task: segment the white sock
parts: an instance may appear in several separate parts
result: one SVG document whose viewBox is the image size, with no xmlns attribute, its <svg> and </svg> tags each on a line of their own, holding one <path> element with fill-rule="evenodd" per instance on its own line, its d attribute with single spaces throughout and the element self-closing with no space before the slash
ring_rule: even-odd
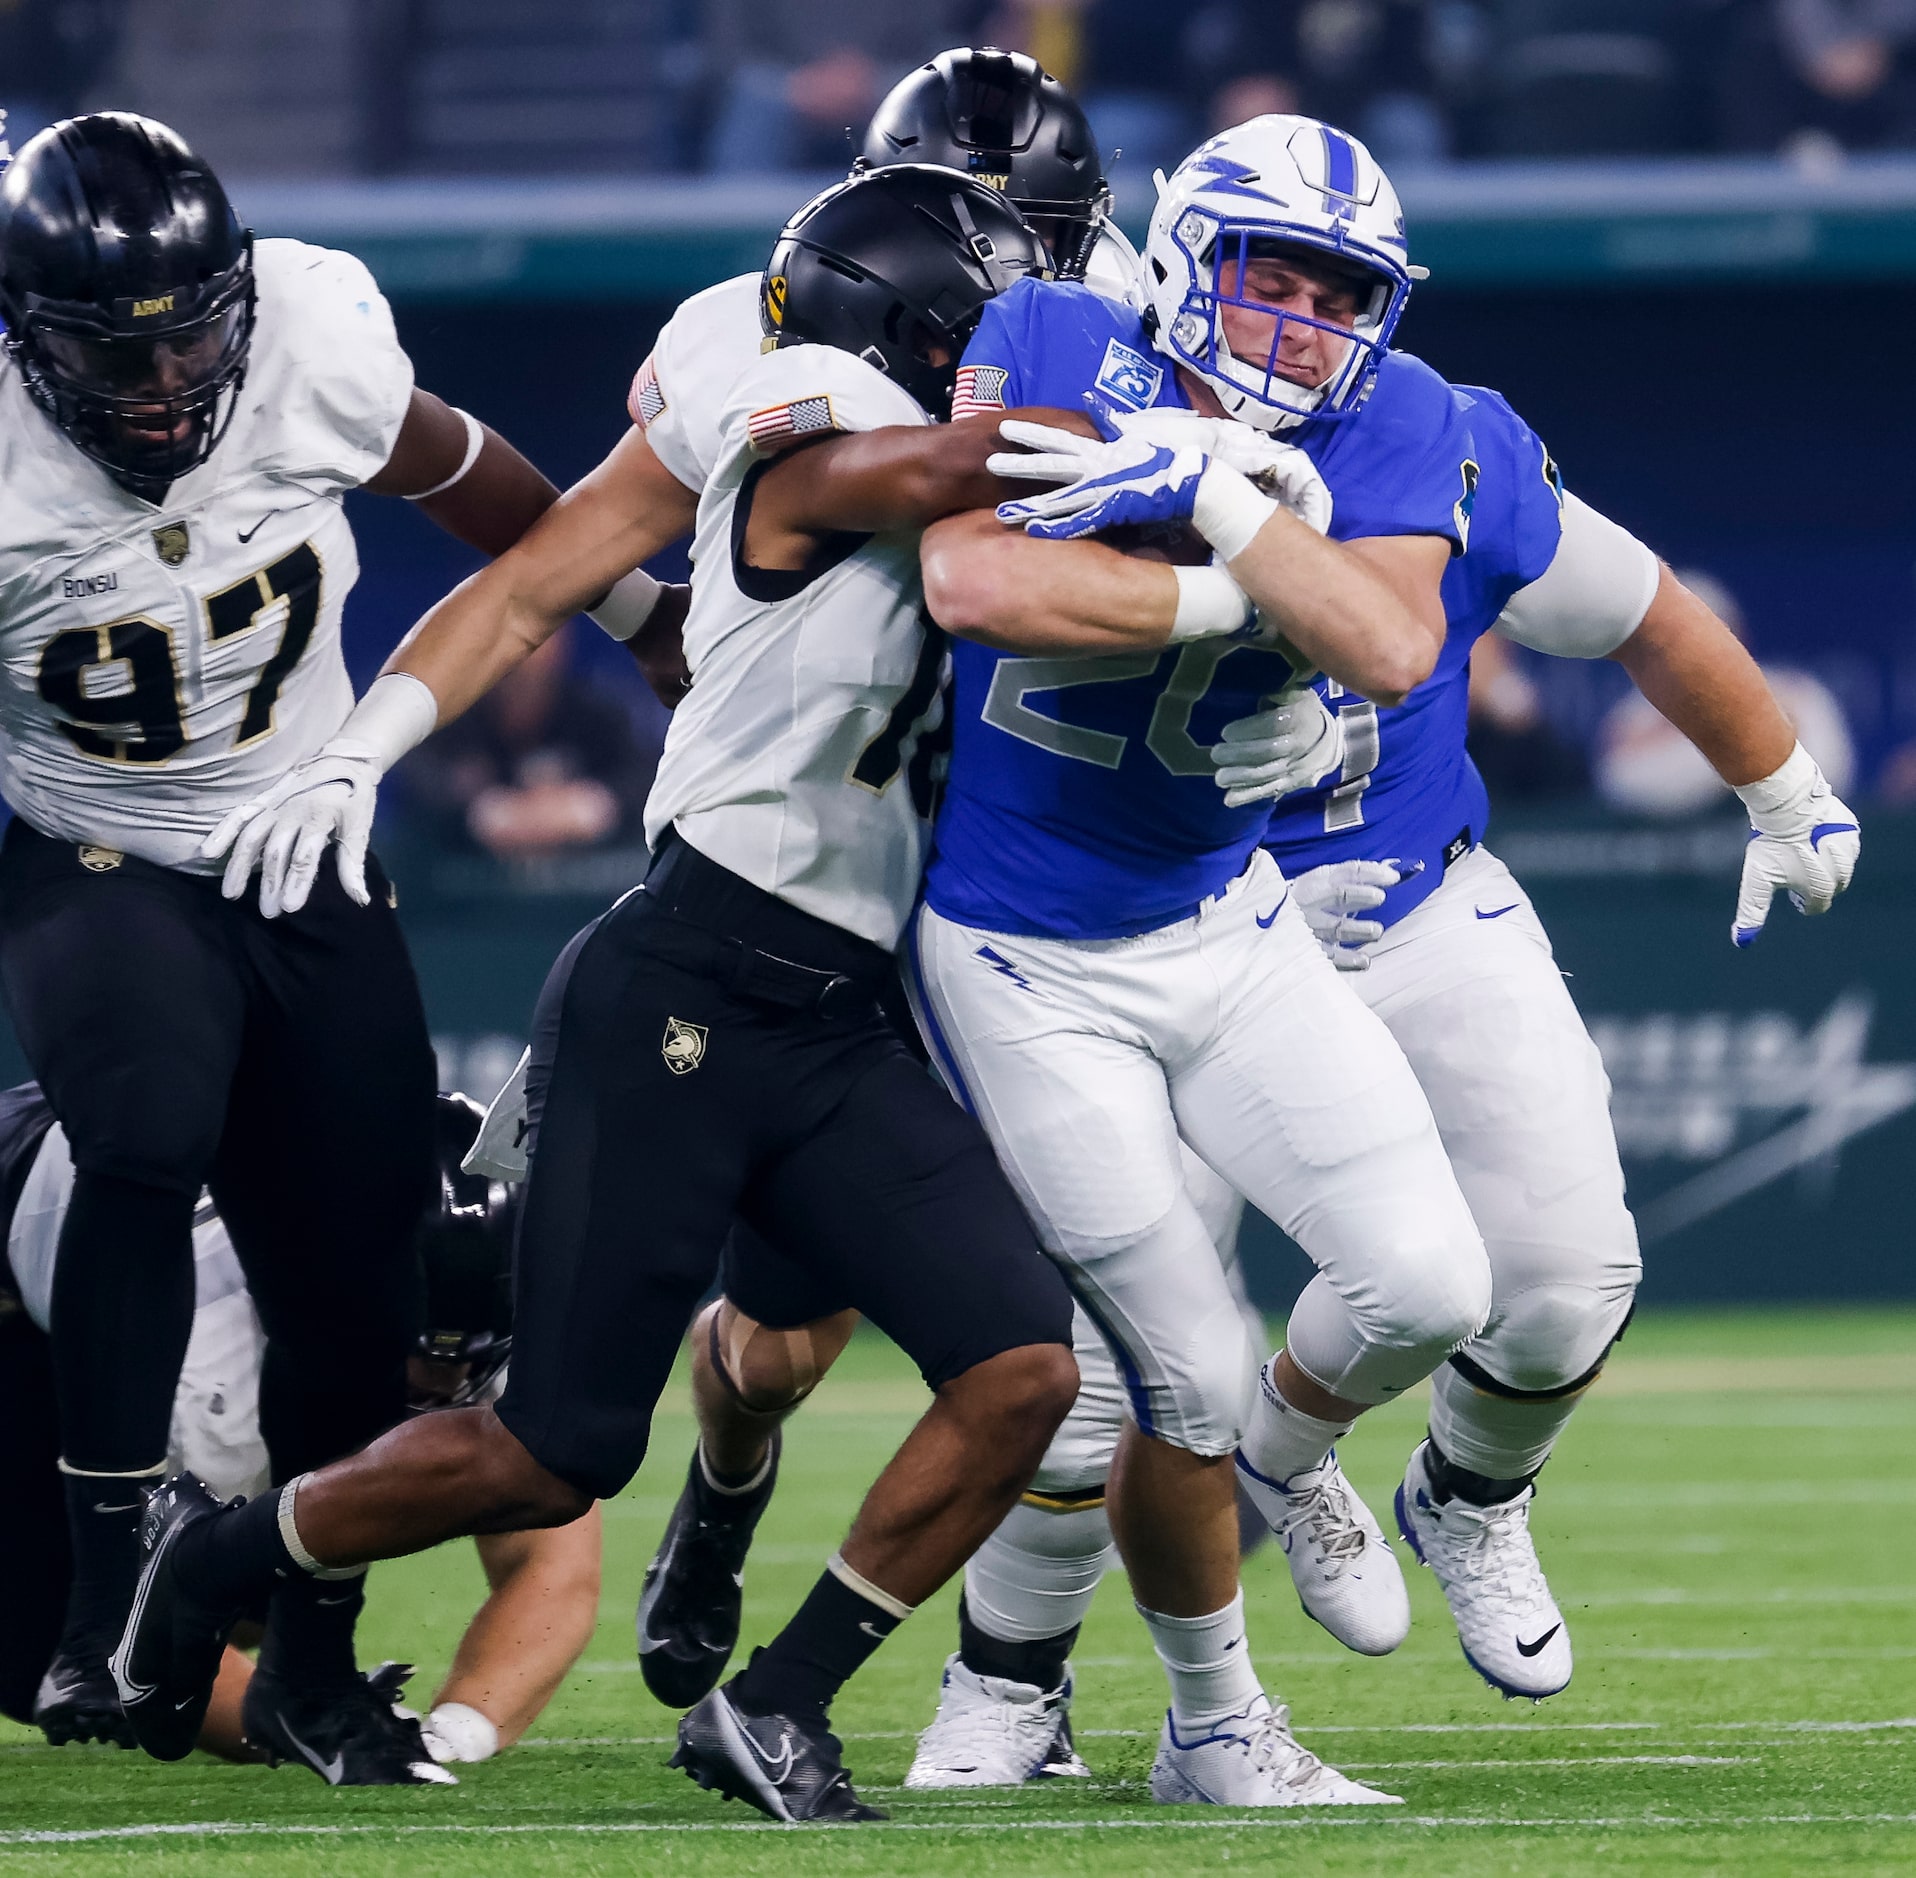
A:
<svg viewBox="0 0 1916 1878">
<path fill-rule="evenodd" d="M 1260 1371 L 1258 1392 L 1239 1449 L 1247 1463 L 1265 1480 L 1280 1485 L 1321 1466 L 1339 1439 L 1350 1433 L 1355 1421 L 1333 1422 L 1310 1416 L 1283 1399 L 1271 1378 L 1275 1358 Z"/>
<path fill-rule="evenodd" d="M 1479 1390 L 1447 1362 L 1433 1374 L 1429 1428 L 1443 1454 L 1462 1468 L 1498 1480 L 1522 1479 L 1540 1470 L 1584 1393 L 1552 1400 L 1514 1399 Z"/>
<path fill-rule="evenodd" d="M 1116 1558 L 1104 1505 L 1056 1512 L 1022 1503 L 1014 1507 L 965 1567 L 965 1600 L 972 1620 L 987 1635 L 1004 1642 L 1037 1642 L 1060 1636 L 1084 1621 L 1103 1575 Z"/>
<path fill-rule="evenodd" d="M 1180 1734 L 1202 1731 L 1212 1724 L 1244 1710 L 1263 1693 L 1247 1649 L 1241 1589 L 1228 1606 L 1205 1617 L 1176 1617 L 1138 1607 L 1171 1685 L 1171 1706 Z"/>
</svg>

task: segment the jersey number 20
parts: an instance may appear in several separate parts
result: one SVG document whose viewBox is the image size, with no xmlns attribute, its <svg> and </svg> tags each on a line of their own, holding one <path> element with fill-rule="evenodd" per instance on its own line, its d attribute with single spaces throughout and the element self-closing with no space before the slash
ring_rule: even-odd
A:
<svg viewBox="0 0 1916 1878">
<path fill-rule="evenodd" d="M 38 673 L 39 694 L 60 716 L 60 730 L 85 754 L 117 763 L 164 764 L 187 741 L 172 629 L 144 615 L 100 626 L 68 629 L 53 636 L 43 650 Z M 235 738 L 238 748 L 271 731 L 275 704 L 286 679 L 306 649 L 318 620 L 323 584 L 319 555 L 307 542 L 260 571 L 204 600 L 208 636 L 214 644 L 253 627 L 268 608 L 284 602 L 287 620 L 279 642 L 249 692 Z"/>
</svg>

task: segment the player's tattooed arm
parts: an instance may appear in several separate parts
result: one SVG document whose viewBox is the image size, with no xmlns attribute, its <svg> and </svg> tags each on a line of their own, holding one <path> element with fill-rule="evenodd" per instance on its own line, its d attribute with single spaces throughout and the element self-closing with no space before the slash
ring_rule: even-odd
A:
<svg viewBox="0 0 1916 1878">
<path fill-rule="evenodd" d="M 433 521 L 463 543 L 493 557 L 515 544 L 558 498 L 557 488 L 503 437 L 429 393 L 416 388 L 387 464 L 364 485 L 369 491 L 412 499 Z"/>
</svg>

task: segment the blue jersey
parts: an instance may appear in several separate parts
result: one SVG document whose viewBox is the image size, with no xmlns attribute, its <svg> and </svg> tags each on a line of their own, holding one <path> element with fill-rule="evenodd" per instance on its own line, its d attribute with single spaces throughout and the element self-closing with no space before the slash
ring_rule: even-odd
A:
<svg viewBox="0 0 1916 1878">
<path fill-rule="evenodd" d="M 1448 631 L 1434 673 L 1399 706 L 1382 710 L 1362 700 L 1339 702 L 1339 688 L 1321 679 L 1318 685 L 1344 717 L 1347 755 L 1342 769 L 1318 788 L 1278 800 L 1265 842 L 1290 878 L 1323 864 L 1352 859 L 1423 862 L 1422 869 L 1391 889 L 1374 918 L 1388 925 L 1412 910 L 1441 882 L 1446 866 L 1483 839 L 1488 813 L 1487 791 L 1465 747 L 1469 662 L 1474 643 L 1491 627 L 1515 592 L 1544 573 L 1556 554 L 1561 531 L 1562 488 L 1555 466 L 1535 434 L 1496 392 L 1464 387 L 1451 392 L 1474 441 L 1466 552 L 1452 560 L 1441 587 Z"/>
<path fill-rule="evenodd" d="M 1227 808 L 1207 752 L 1227 722 L 1263 707 L 1295 674 L 1280 653 L 1220 638 L 1178 646 L 1103 657 L 1018 657 L 960 639 L 954 643 L 953 759 L 926 881 L 926 899 L 939 914 L 962 923 L 1010 934 L 1092 938 L 1130 937 L 1188 916 L 1241 872 L 1268 826 L 1268 805 Z M 1464 410 L 1443 380 L 1410 355 L 1391 354 L 1361 415 L 1338 423 L 1307 423 L 1289 434 L 1314 459 L 1334 494 L 1333 538 L 1430 533 L 1461 547 L 1468 517 L 1471 441 Z M 1023 280 L 988 305 L 962 366 L 953 413 L 1026 404 L 1078 409 L 1089 390 L 1126 409 L 1187 405 L 1170 364 L 1153 349 L 1136 314 L 1080 286 Z"/>
</svg>

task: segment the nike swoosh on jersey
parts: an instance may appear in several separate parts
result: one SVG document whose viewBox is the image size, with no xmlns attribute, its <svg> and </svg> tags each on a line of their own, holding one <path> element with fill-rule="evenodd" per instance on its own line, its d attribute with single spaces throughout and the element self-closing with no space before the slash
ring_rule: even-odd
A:
<svg viewBox="0 0 1916 1878">
<path fill-rule="evenodd" d="M 237 532 L 237 539 L 243 545 L 249 543 L 266 522 L 282 512 L 276 509 L 261 517 L 250 530 Z"/>
<path fill-rule="evenodd" d="M 1267 916 L 1256 916 L 1256 924 L 1262 929 L 1269 930 L 1277 918 L 1288 898 L 1288 891 Z"/>
<path fill-rule="evenodd" d="M 1488 911 L 1481 909 L 1476 909 L 1476 917 L 1480 920 L 1492 920 L 1503 916 L 1511 911 L 1516 910 L 1521 903 L 1511 903 L 1506 906 Z"/>
<path fill-rule="evenodd" d="M 1557 1633 L 1561 1628 L 1561 1624 L 1553 1626 L 1532 1642 L 1527 1642 L 1519 1637 L 1515 1640 L 1519 1654 L 1527 1658 L 1536 1656 Z"/>
</svg>

